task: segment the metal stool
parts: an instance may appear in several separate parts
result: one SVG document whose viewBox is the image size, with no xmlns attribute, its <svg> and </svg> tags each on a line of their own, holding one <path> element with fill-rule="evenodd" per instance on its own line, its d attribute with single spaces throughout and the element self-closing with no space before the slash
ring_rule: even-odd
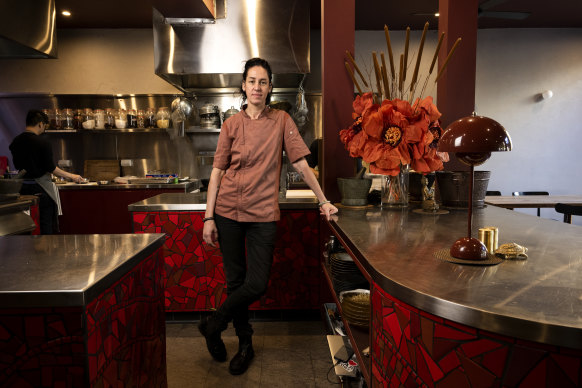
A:
<svg viewBox="0 0 582 388">
<path fill-rule="evenodd" d="M 543 191 L 526 191 L 522 192 L 513 192 L 512 195 L 515 196 L 537 195 L 549 195 L 549 192 Z M 537 208 L 537 216 L 540 217 L 540 208 Z"/>
<path fill-rule="evenodd" d="M 582 216 L 582 205 L 572 205 L 560 203 L 559 203 L 555 205 L 555 210 L 556 212 L 564 214 L 564 218 L 562 222 L 571 224 L 572 222 L 572 215 Z"/>
</svg>

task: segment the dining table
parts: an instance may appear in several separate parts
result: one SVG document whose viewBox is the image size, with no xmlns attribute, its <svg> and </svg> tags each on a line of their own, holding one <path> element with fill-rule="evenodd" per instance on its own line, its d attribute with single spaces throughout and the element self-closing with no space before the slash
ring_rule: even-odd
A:
<svg viewBox="0 0 582 388">
<path fill-rule="evenodd" d="M 488 205 L 492 205 L 508 209 L 521 208 L 554 208 L 556 204 L 561 203 L 572 205 L 582 205 L 582 195 L 526 195 L 524 196 L 486 196 L 484 202 Z"/>
</svg>

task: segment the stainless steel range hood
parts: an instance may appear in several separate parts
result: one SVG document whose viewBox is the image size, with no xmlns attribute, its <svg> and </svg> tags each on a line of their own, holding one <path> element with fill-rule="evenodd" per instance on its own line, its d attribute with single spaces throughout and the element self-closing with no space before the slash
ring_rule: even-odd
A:
<svg viewBox="0 0 582 388">
<path fill-rule="evenodd" d="M 56 58 L 57 54 L 55 24 L 55 0 L 6 0 L 0 2 L 0 58 Z"/>
<path fill-rule="evenodd" d="M 184 92 L 213 89 L 233 89 L 239 87 L 244 64 L 247 59 L 254 57 L 261 57 L 269 61 L 273 71 L 274 88 L 298 88 L 304 74 L 310 72 L 309 24 L 309 2 L 305 0 L 221 0 L 225 2 L 224 17 L 209 20 L 173 18 L 169 20 L 154 8 L 153 17 L 155 70 L 157 75 Z"/>
</svg>

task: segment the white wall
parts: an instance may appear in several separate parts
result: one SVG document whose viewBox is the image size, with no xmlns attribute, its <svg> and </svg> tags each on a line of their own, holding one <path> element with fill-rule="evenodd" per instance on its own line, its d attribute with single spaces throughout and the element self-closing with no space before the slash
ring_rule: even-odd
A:
<svg viewBox="0 0 582 388">
<path fill-rule="evenodd" d="M 154 74 L 153 33 L 151 29 L 64 29 L 57 31 L 58 59 L 14 59 L 0 60 L 0 93 L 37 93 L 70 94 L 176 94 L 178 90 Z"/>
<path fill-rule="evenodd" d="M 492 170 L 489 189 L 499 190 L 505 195 L 511 195 L 512 191 L 544 190 L 554 194 L 582 194 L 582 172 L 578 158 L 582 151 L 582 117 L 579 113 L 582 102 L 582 29 L 497 29 L 479 31 L 477 49 L 476 110 L 478 114 L 490 117 L 501 123 L 509 132 L 513 142 L 513 151 L 496 153 L 479 169 Z M 372 50 L 387 52 L 383 31 L 357 31 L 356 36 L 356 54 L 369 56 Z M 433 30 L 428 35 L 422 62 L 426 72 L 436 45 L 437 33 Z M 394 52 L 399 54 L 403 51 L 404 31 L 390 32 Z M 535 96 L 548 88 L 554 92 L 553 99 L 536 101 Z M 562 216 L 551 209 L 542 209 L 542 217 L 562 220 Z M 411 48 L 416 52 L 421 31 L 414 31 L 411 35 Z M 573 217 L 575 223 L 582 226 L 582 217 Z M 524 213 L 535 214 L 536 209 L 522 209 Z M 436 89 L 431 89 L 427 93 L 436 97 Z"/>
</svg>

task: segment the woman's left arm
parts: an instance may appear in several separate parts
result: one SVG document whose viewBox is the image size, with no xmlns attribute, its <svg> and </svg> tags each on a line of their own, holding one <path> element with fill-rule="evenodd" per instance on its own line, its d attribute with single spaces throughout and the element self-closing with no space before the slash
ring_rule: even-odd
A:
<svg viewBox="0 0 582 388">
<path fill-rule="evenodd" d="M 315 176 L 309 166 L 305 158 L 303 157 L 298 160 L 292 164 L 293 168 L 299 173 L 303 180 L 315 194 L 319 202 L 320 213 L 325 215 L 328 220 L 331 219 L 330 215 L 337 213 L 338 209 L 332 204 L 326 198 Z"/>
</svg>

